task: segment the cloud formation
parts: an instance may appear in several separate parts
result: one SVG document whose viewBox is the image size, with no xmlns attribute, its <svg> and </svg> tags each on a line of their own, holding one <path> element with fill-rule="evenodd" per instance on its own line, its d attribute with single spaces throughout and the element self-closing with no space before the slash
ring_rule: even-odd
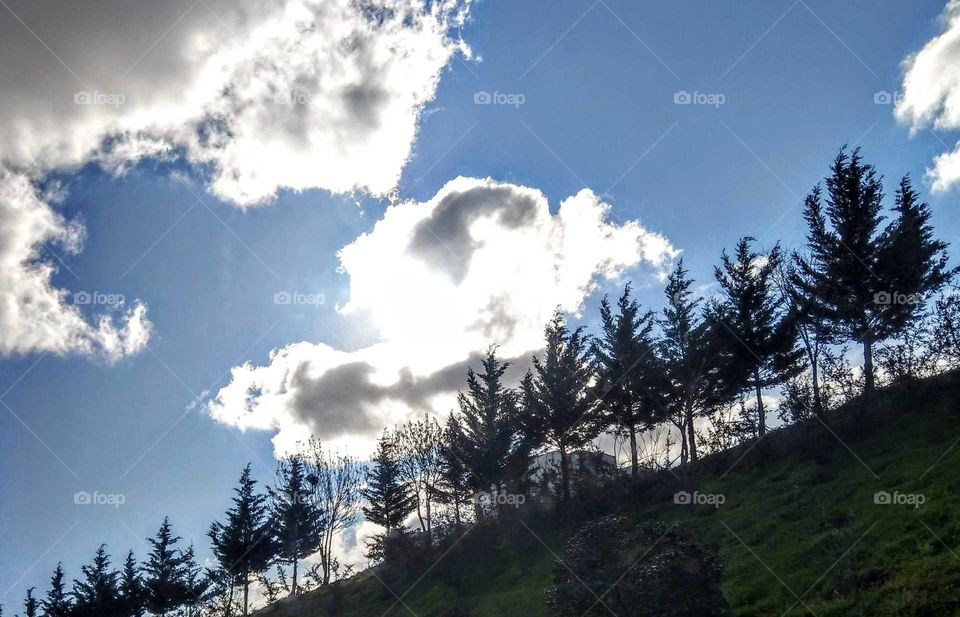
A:
<svg viewBox="0 0 960 617">
<path fill-rule="evenodd" d="M 57 195 L 42 195 L 27 176 L 0 169 L 0 334 L 0 355 L 40 352 L 60 354 L 77 353 L 96 355 L 110 362 L 140 351 L 147 342 L 151 328 L 144 306 L 138 302 L 127 308 L 120 302 L 113 308 L 121 313 L 119 324 L 115 324 L 110 314 L 103 313 L 96 324 L 87 322 L 77 306 L 70 303 L 67 292 L 51 285 L 54 268 L 49 262 L 49 255 L 41 254 L 42 247 L 52 245 L 66 253 L 74 253 L 82 247 L 83 229 L 79 225 L 66 221 L 48 205 Z"/>
<path fill-rule="evenodd" d="M 922 49 L 906 58 L 904 64 L 903 93 L 894 111 L 898 120 L 910 125 L 912 132 L 929 127 L 944 130 L 960 130 L 960 0 L 949 0 L 941 19 L 943 31 L 924 45 Z M 927 178 L 935 192 L 943 192 L 955 185 L 960 178 L 960 140 L 952 151 L 937 155 L 927 173 Z"/>
<path fill-rule="evenodd" d="M 108 315 L 93 326 L 50 284 L 54 269 L 43 250 L 50 241 L 78 251 L 83 232 L 77 224 L 63 220 L 36 186 L 51 170 L 67 171 L 92 161 L 119 175 L 142 157 L 183 158 L 203 170 L 213 195 L 244 207 L 268 202 L 282 189 L 323 188 L 334 192 L 363 191 L 383 195 L 395 185 L 410 152 L 424 105 L 433 98 L 442 69 L 456 52 L 470 53 L 455 33 L 466 18 L 470 0 L 274 0 L 205 0 L 201 2 L 124 2 L 120 0 L 90 0 L 70 11 L 54 0 L 7 0 L 0 27 L 0 149 L 0 214 L 7 225 L 0 248 L 0 322 L 5 327 L 0 353 L 39 351 L 84 352 L 97 347 L 113 355 L 135 351 L 149 331 L 143 306 L 136 305 L 115 324 Z"/>
<path fill-rule="evenodd" d="M 231 382 L 219 391 L 208 406 L 213 418 L 235 427 L 278 431 L 273 444 L 280 454 L 310 434 L 355 451 L 368 448 L 382 428 L 417 414 L 450 411 L 469 365 L 478 365 L 478 354 L 490 343 L 498 344 L 502 357 L 519 359 L 517 372 L 527 365 L 530 354 L 541 347 L 543 326 L 556 306 L 575 314 L 600 281 L 617 279 L 628 268 L 642 264 L 650 276 L 663 277 L 677 253 L 668 240 L 634 220 L 619 224 L 608 221 L 610 206 L 586 189 L 562 201 L 555 214 L 551 212 L 546 197 L 536 189 L 484 179 L 460 177 L 451 181 L 426 203 L 404 202 L 390 207 L 370 232 L 359 237 L 339 252 L 342 269 L 349 278 L 349 300 L 339 311 L 367 323 L 380 336 L 377 344 L 351 352 L 339 351 L 327 345 L 301 342 L 274 351 L 265 367 L 246 364 L 233 368 Z"/>
</svg>

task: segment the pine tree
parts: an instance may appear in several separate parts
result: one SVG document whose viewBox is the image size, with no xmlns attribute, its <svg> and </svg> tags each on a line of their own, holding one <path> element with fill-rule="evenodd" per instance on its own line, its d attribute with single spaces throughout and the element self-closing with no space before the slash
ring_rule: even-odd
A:
<svg viewBox="0 0 960 617">
<path fill-rule="evenodd" d="M 804 216 L 809 226 L 808 241 L 809 257 L 797 259 L 799 275 L 794 279 L 803 293 L 814 300 L 814 310 L 831 321 L 835 333 L 863 345 L 865 392 L 870 399 L 875 386 L 873 350 L 875 344 L 896 334 L 915 316 L 924 296 L 939 289 L 955 273 L 946 268 L 946 245 L 933 239 L 928 205 L 920 202 L 908 179 L 902 179 L 896 198 L 896 219 L 882 229 L 882 183 L 873 166 L 864 162 L 857 148 L 850 156 L 842 149 L 835 159 L 827 180 L 826 207 L 821 203 L 819 190 L 815 189 L 806 200 Z"/>
<path fill-rule="evenodd" d="M 322 542 L 321 514 L 318 510 L 318 506 L 311 493 L 312 488 L 308 484 L 304 461 L 301 455 L 296 454 L 278 464 L 277 478 L 278 482 L 277 487 L 269 489 L 272 500 L 272 516 L 274 521 L 277 546 L 277 555 L 291 564 L 292 572 L 290 595 L 297 595 L 298 565 L 301 560 L 318 551 Z"/>
<path fill-rule="evenodd" d="M 404 520 L 413 512 L 415 505 L 409 486 L 402 480 L 400 465 L 393 442 L 385 430 L 383 435 L 378 442 L 377 449 L 372 459 L 372 464 L 366 475 L 367 485 L 362 492 L 363 496 L 367 501 L 367 505 L 363 507 L 363 512 L 367 520 L 384 528 L 384 533 L 374 538 L 368 549 L 368 558 L 377 559 L 383 556 L 383 542 L 391 533 L 402 532 Z"/>
<path fill-rule="evenodd" d="M 463 460 L 465 449 L 465 438 L 460 423 L 455 415 L 451 414 L 448 418 L 445 428 L 444 437 L 440 451 L 442 476 L 439 492 L 439 496 L 442 502 L 453 506 L 455 526 L 459 529 L 462 525 L 462 506 L 469 498 L 471 474 Z"/>
<path fill-rule="evenodd" d="M 829 319 L 817 309 L 816 294 L 812 295 L 804 291 L 816 284 L 809 276 L 805 276 L 798 264 L 801 258 L 795 251 L 789 264 L 785 266 L 779 277 L 783 297 L 785 302 L 789 303 L 791 315 L 796 327 L 798 336 L 805 350 L 807 363 L 810 368 L 812 392 L 812 410 L 818 417 L 823 415 L 824 403 L 821 389 L 820 368 L 822 353 L 828 346 L 836 341 L 836 335 Z M 819 192 L 819 187 L 815 187 L 814 191 Z"/>
<path fill-rule="evenodd" d="M 140 617 L 144 615 L 147 593 L 132 549 L 127 555 L 120 577 L 119 590 L 127 617 Z"/>
<path fill-rule="evenodd" d="M 882 260 L 885 264 L 884 277 L 889 281 L 892 288 L 913 297 L 916 302 L 897 302 L 898 298 L 891 298 L 884 328 L 880 329 L 881 340 L 900 333 L 923 312 L 923 301 L 940 290 L 953 279 L 959 269 L 948 269 L 947 243 L 935 239 L 929 205 L 921 201 L 918 193 L 913 189 L 909 176 L 903 176 L 896 192 L 894 209 L 896 219 L 886 233 L 885 251 Z"/>
<path fill-rule="evenodd" d="M 596 368 L 598 400 L 605 424 L 611 425 L 628 435 L 631 452 L 631 476 L 636 477 L 639 469 L 636 437 L 638 428 L 651 426 L 664 417 L 661 389 L 663 385 L 663 368 L 656 352 L 656 343 L 653 337 L 654 318 L 651 312 L 641 313 L 639 304 L 631 298 L 631 289 L 628 283 L 617 304 L 618 312 L 615 316 L 607 297 L 600 302 L 602 336 L 594 341 L 592 348 Z"/>
<path fill-rule="evenodd" d="M 153 614 L 163 616 L 182 607 L 190 598 L 190 591 L 186 582 L 187 572 L 187 559 L 183 553 L 175 547 L 181 539 L 173 534 L 169 518 L 165 517 L 155 537 L 148 539 L 152 547 L 149 557 L 143 568 L 145 575 L 145 586 L 147 593 L 146 609 Z"/>
<path fill-rule="evenodd" d="M 213 553 L 220 567 L 230 578 L 231 596 L 234 585 L 239 585 L 243 590 L 244 616 L 248 610 L 249 586 L 256 574 L 268 569 L 278 547 L 274 539 L 275 530 L 266 502 L 266 496 L 256 493 L 256 481 L 252 479 L 250 463 L 242 471 L 238 486 L 234 490 L 233 505 L 226 513 L 226 523 L 214 522 L 208 531 Z"/>
<path fill-rule="evenodd" d="M 212 582 L 208 577 L 204 576 L 203 572 L 196 562 L 194 548 L 192 543 L 183 554 L 185 573 L 184 580 L 186 591 L 186 599 L 184 604 L 185 610 L 185 617 L 194 617 L 198 614 L 199 608 L 207 591 L 211 586 Z"/>
<path fill-rule="evenodd" d="M 50 587 L 43 602 L 43 609 L 44 617 L 69 617 L 72 610 L 72 604 L 68 593 L 65 589 L 63 566 L 59 562 L 51 578 Z"/>
<path fill-rule="evenodd" d="M 730 364 L 730 351 L 720 341 L 716 329 L 711 327 L 717 307 L 709 306 L 701 313 L 700 300 L 693 298 L 690 289 L 693 282 L 680 259 L 669 276 L 665 290 L 668 301 L 660 320 L 662 332 L 661 352 L 665 367 L 668 408 L 673 422 L 681 432 L 681 463 L 689 459 L 695 461 L 698 457 L 694 420 L 696 416 L 707 414 L 721 406 L 730 396 L 730 381 L 724 369 Z"/>
<path fill-rule="evenodd" d="M 73 591 L 74 607 L 70 617 L 121 617 L 123 613 L 123 604 L 120 596 L 117 582 L 118 572 L 111 570 L 110 558 L 106 551 L 106 546 L 101 544 L 96 553 L 92 564 L 81 567 L 83 579 L 74 582 Z"/>
<path fill-rule="evenodd" d="M 562 312 L 557 309 L 545 329 L 545 349 L 542 360 L 534 355 L 532 371 L 528 371 L 522 383 L 525 411 L 532 418 L 538 433 L 546 442 L 559 450 L 562 498 L 567 501 L 570 497 L 570 467 L 569 456 L 572 451 L 585 445 L 599 434 L 603 427 L 596 410 L 596 397 L 589 391 L 593 372 L 589 355 L 588 340 L 580 327 L 572 331 L 567 328 Z"/>
<path fill-rule="evenodd" d="M 24 602 L 25 617 L 38 617 L 38 613 L 40 606 L 40 602 L 34 597 L 33 593 L 35 588 L 32 587 L 28 589 Z"/>
<path fill-rule="evenodd" d="M 497 359 L 495 346 L 490 346 L 482 363 L 482 372 L 476 373 L 471 366 L 467 371 L 467 391 L 458 393 L 459 414 L 457 418 L 458 437 L 446 455 L 456 455 L 467 474 L 466 480 L 474 495 L 510 484 L 512 490 L 521 490 L 520 479 L 528 467 L 530 444 L 521 427 L 517 392 L 503 385 L 503 376 L 510 365 Z M 479 500 L 474 499 L 477 523 L 482 519 Z"/>
<path fill-rule="evenodd" d="M 715 275 L 724 295 L 716 321 L 718 334 L 732 352 L 733 361 L 729 367 L 734 387 L 742 383 L 756 394 L 758 419 L 758 433 L 761 437 L 766 433 L 765 413 L 762 395 L 763 389 L 778 385 L 799 374 L 803 369 L 803 351 L 796 347 L 796 325 L 789 307 L 783 305 L 775 277 L 780 269 L 783 257 L 778 244 L 764 256 L 751 249 L 752 238 L 746 237 L 739 240 L 734 257 L 722 252 L 722 267 L 715 267 Z"/>
</svg>

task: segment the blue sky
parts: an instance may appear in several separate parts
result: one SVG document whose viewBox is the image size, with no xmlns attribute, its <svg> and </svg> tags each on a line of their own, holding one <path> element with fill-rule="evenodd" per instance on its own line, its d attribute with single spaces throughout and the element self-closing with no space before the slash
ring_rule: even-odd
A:
<svg viewBox="0 0 960 617">
<path fill-rule="evenodd" d="M 905 172 L 921 183 L 932 160 L 957 139 L 950 131 L 910 130 L 895 119 L 892 105 L 874 103 L 876 91 L 900 91 L 904 59 L 938 33 L 943 1 L 885 2 L 596 2 L 484 2 L 475 4 L 461 34 L 475 57 L 451 59 L 426 110 L 398 185 L 400 198 L 425 203 L 456 176 L 487 178 L 542 190 L 555 213 L 559 203 L 586 186 L 611 205 L 610 220 L 617 224 L 636 219 L 680 249 L 695 278 L 708 283 L 721 250 L 745 234 L 794 247 L 802 238 L 800 198 L 821 178 L 840 145 L 857 144 L 886 177 L 888 188 Z M 0 358 L 0 517 L 0 603 L 18 606 L 27 586 L 43 588 L 58 559 L 73 577 L 102 541 L 118 559 L 129 548 L 143 556 L 143 542 L 169 514 L 180 536 L 196 541 L 201 557 L 208 555 L 205 530 L 226 507 L 239 470 L 250 460 L 259 479 L 268 480 L 274 463 L 273 431 L 242 431 L 215 421 L 205 411 L 205 401 L 231 380 L 230 369 L 245 362 L 265 366 L 272 350 L 304 340 L 351 352 L 377 341 L 377 333 L 362 318 L 336 310 L 349 301 L 349 275 L 340 271 L 337 253 L 381 220 L 389 201 L 361 193 L 335 194 L 322 189 L 281 191 L 273 203 L 244 210 L 208 191 L 206 171 L 181 159 L 162 163 L 147 156 L 120 178 L 92 163 L 52 173 L 67 190 L 56 210 L 87 229 L 83 250 L 71 256 L 52 246 L 42 257 L 58 266 L 51 283 L 63 290 L 122 294 L 146 303 L 154 330 L 147 347 L 112 364 L 83 354 L 29 351 Z M 662 289 L 646 266 L 626 267 L 616 281 L 599 280 L 599 290 L 586 299 L 584 319 L 591 322 L 598 297 L 635 277 L 641 302 L 657 309 Z M 939 237 L 956 244 L 960 223 L 953 213 L 956 191 L 930 195 Z M 121 507 L 74 505 L 77 490 L 125 495 Z M 276 305 L 273 295 L 285 289 L 324 296 L 321 305 Z M 676 92 L 723 96 L 720 106 L 674 104 Z M 477 92 L 522 96 L 522 105 L 474 104 Z"/>
</svg>

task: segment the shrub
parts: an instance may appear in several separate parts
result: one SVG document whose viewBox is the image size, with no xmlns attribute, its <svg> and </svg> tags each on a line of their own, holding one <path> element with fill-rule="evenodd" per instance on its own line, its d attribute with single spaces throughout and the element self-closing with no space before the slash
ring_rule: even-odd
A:
<svg viewBox="0 0 960 617">
<path fill-rule="evenodd" d="M 720 564 L 715 554 L 705 547 L 692 543 L 673 530 L 658 524 L 644 526 L 630 533 L 620 517 L 603 517 L 584 525 L 566 545 L 563 558 L 554 565 L 554 585 L 547 590 L 548 603 L 556 617 L 582 617 L 606 615 L 612 612 L 620 617 L 658 617 L 695 615 L 709 617 L 729 615 L 729 609 L 720 587 Z"/>
</svg>

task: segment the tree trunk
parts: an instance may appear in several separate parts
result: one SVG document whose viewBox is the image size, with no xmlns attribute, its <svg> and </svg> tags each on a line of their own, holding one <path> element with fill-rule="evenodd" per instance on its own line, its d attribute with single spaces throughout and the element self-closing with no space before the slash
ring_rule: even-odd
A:
<svg viewBox="0 0 960 617">
<path fill-rule="evenodd" d="M 688 450 L 687 445 L 687 436 L 686 432 L 685 423 L 683 422 L 678 423 L 674 421 L 674 425 L 678 428 L 681 438 L 681 455 L 680 459 L 681 463 L 681 466 L 686 464 L 688 456 L 687 455 Z"/>
<path fill-rule="evenodd" d="M 421 507 L 421 500 L 419 492 L 417 492 L 416 499 L 416 510 L 421 529 L 421 532 L 426 532 L 427 528 L 424 521 L 422 514 Z"/>
<path fill-rule="evenodd" d="M 324 586 L 329 583 L 330 573 L 330 562 L 327 536 L 325 532 L 320 549 L 320 558 L 322 574 L 322 579 L 321 584 Z"/>
<path fill-rule="evenodd" d="M 229 589 L 227 605 L 224 617 L 232 617 L 233 611 L 233 602 L 235 587 L 235 581 L 233 575 L 229 578 L 231 578 Z"/>
<path fill-rule="evenodd" d="M 290 596 L 295 596 L 297 592 L 298 561 L 295 557 L 292 561 L 292 580 Z"/>
<path fill-rule="evenodd" d="M 818 417 L 822 417 L 823 409 L 820 390 L 818 364 L 816 359 L 813 359 L 811 363 L 813 395 L 813 402 L 814 412 Z"/>
<path fill-rule="evenodd" d="M 482 507 L 480 501 L 480 492 L 482 491 L 477 491 L 474 495 L 474 505 L 475 515 L 476 521 L 474 522 L 478 525 L 482 522 L 483 516 Z"/>
<path fill-rule="evenodd" d="M 244 604 L 243 612 L 243 616 L 247 617 L 248 613 L 249 586 L 249 572 L 245 572 L 244 577 L 244 587 L 243 606 Z"/>
<path fill-rule="evenodd" d="M 428 490 L 425 500 L 426 516 L 426 526 L 427 524 L 426 533 L 428 546 L 432 548 L 432 530 L 431 507 L 431 497 Z"/>
<path fill-rule="evenodd" d="M 765 419 L 765 411 L 763 406 L 761 380 L 758 372 L 754 374 L 755 380 L 755 386 L 757 401 L 758 423 L 758 436 L 762 438 L 765 434 L 766 430 Z"/>
<path fill-rule="evenodd" d="M 569 462 L 564 444 L 559 447 L 561 459 L 561 472 L 562 494 L 563 501 L 568 501 L 570 497 L 569 472 Z"/>
<path fill-rule="evenodd" d="M 453 489 L 455 525 L 458 531 L 461 526 L 460 499 L 459 493 L 456 488 Z"/>
<path fill-rule="evenodd" d="M 635 479 L 638 475 L 638 457 L 637 450 L 636 427 L 632 422 L 629 427 L 630 446 L 631 458 L 631 476 Z"/>
<path fill-rule="evenodd" d="M 864 368 L 865 384 L 864 389 L 865 397 L 868 403 L 871 401 L 875 386 L 874 377 L 873 355 L 872 346 L 872 341 L 866 338 L 863 342 Z"/>
<path fill-rule="evenodd" d="M 691 462 L 696 462 L 698 458 L 696 446 L 696 439 L 694 426 L 692 405 L 687 404 L 685 413 L 686 415 L 686 424 L 688 435 L 689 458 Z"/>
<path fill-rule="evenodd" d="M 333 560 L 332 551 L 333 551 L 332 547 L 334 532 L 334 528 L 332 524 L 327 532 L 326 549 L 323 554 L 324 562 L 323 571 L 324 569 L 324 578 L 323 585 L 329 585 L 332 574 L 332 566 Z"/>
</svg>

